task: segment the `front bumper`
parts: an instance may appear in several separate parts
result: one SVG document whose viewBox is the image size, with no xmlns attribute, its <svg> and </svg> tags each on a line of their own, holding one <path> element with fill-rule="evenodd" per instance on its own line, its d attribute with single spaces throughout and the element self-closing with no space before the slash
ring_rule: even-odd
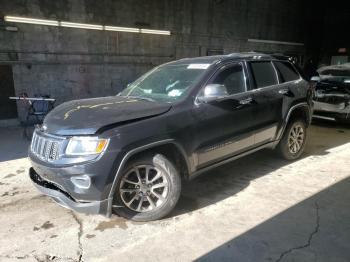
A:
<svg viewBox="0 0 350 262">
<path fill-rule="evenodd" d="M 322 111 L 334 113 L 343 114 L 350 114 L 350 105 L 344 102 L 342 103 L 336 104 L 332 104 L 323 102 L 315 101 L 314 104 L 314 111 Z"/>
<path fill-rule="evenodd" d="M 314 117 L 328 118 L 329 119 L 335 120 L 339 119 L 344 120 L 349 120 L 350 122 L 350 105 L 344 102 L 342 103 L 337 104 L 333 104 L 316 101 L 314 101 Z"/>
<path fill-rule="evenodd" d="M 35 186 L 39 191 L 45 195 L 52 197 L 56 202 L 62 206 L 73 210 L 79 212 L 91 214 L 101 214 L 106 215 L 108 207 L 108 200 L 87 202 L 80 202 L 76 200 L 67 192 L 60 186 L 44 179 L 38 174 L 37 174 L 33 168 L 30 168 L 29 173 L 30 178 Z"/>
</svg>

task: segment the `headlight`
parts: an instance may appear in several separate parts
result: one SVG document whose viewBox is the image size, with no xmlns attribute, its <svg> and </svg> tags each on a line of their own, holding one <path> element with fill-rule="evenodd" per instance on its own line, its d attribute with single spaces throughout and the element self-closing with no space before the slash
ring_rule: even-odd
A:
<svg viewBox="0 0 350 262">
<path fill-rule="evenodd" d="M 74 137 L 69 140 L 65 153 L 68 155 L 84 155 L 99 154 L 104 151 L 104 150 L 107 146 L 109 140 L 107 139 L 102 139 L 95 137 Z"/>
</svg>

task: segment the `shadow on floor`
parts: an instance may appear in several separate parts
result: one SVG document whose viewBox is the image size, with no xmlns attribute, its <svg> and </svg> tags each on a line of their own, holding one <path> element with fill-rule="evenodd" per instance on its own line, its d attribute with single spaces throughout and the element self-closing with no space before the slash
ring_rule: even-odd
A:
<svg viewBox="0 0 350 262">
<path fill-rule="evenodd" d="M 193 211 L 215 203 L 234 195 L 249 186 L 251 181 L 274 171 L 291 163 L 282 159 L 273 151 L 266 149 L 247 156 L 205 173 L 192 181 L 183 183 L 182 195 L 176 207 L 169 217 L 191 212 Z M 303 157 L 317 156 L 322 155 L 329 154 L 328 150 L 350 142 L 350 130 L 346 127 L 337 125 L 333 127 L 331 123 L 320 121 L 311 126 L 308 131 L 308 140 Z"/>
<path fill-rule="evenodd" d="M 24 138 L 23 133 L 23 128 L 19 127 L 10 127 L 8 128 L 0 128 L 0 162 L 8 161 L 17 159 L 25 157 L 27 157 L 28 153 L 28 148 L 30 144 L 30 141 Z"/>
<path fill-rule="evenodd" d="M 350 251 L 349 247 L 350 239 L 350 213 L 349 209 L 350 197 L 350 178 L 347 178 L 301 202 L 293 206 L 253 228 L 247 232 L 225 243 L 197 259 L 196 261 L 238 261 L 242 262 L 249 261 L 322 261 L 326 262 L 333 261 L 350 261 Z"/>
</svg>

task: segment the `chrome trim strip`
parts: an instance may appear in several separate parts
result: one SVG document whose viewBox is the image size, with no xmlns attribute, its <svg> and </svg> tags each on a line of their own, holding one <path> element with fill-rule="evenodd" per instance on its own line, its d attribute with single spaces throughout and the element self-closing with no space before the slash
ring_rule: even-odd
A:
<svg viewBox="0 0 350 262">
<path fill-rule="evenodd" d="M 314 118 L 317 118 L 327 120 L 335 121 L 336 119 L 331 117 L 327 117 L 318 115 L 313 115 Z"/>
</svg>

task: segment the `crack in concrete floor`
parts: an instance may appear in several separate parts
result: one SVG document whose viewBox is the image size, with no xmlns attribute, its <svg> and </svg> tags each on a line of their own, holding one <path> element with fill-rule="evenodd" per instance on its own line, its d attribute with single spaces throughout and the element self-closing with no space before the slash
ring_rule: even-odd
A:
<svg viewBox="0 0 350 262">
<path fill-rule="evenodd" d="M 74 212 L 75 211 L 70 211 L 71 214 L 74 219 L 79 226 L 78 237 L 78 245 L 79 249 L 78 254 L 78 260 L 76 261 L 84 261 L 83 258 L 83 250 L 84 252 L 83 246 L 81 240 L 81 238 L 83 234 L 83 223 L 77 216 Z"/>
<path fill-rule="evenodd" d="M 289 254 L 296 250 L 300 250 L 306 248 L 310 246 L 313 238 L 319 231 L 320 225 L 319 206 L 317 201 L 315 202 L 316 218 L 315 225 L 314 229 L 309 236 L 306 244 L 291 248 L 281 253 L 280 257 L 274 262 L 279 262 L 283 259 Z"/>
</svg>

